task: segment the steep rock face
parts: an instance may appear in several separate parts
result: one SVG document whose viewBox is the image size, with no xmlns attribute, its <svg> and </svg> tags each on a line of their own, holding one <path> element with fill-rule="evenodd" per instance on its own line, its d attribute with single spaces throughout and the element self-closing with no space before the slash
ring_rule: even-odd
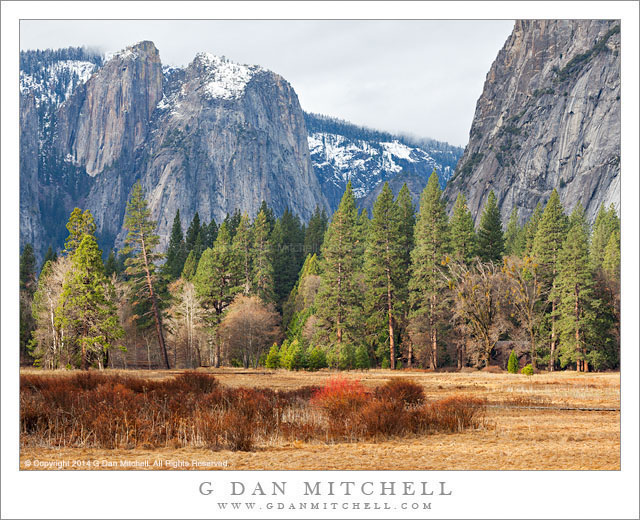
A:
<svg viewBox="0 0 640 520">
<path fill-rule="evenodd" d="M 153 216 L 158 219 L 160 236 L 166 241 L 176 209 L 180 209 L 181 215 L 186 222 L 197 212 L 206 222 L 214 217 L 218 223 L 237 208 L 253 217 L 264 199 L 279 214 L 287 207 L 304 219 L 309 218 L 316 205 L 329 209 L 313 170 L 308 150 L 306 129 L 301 108 L 293 88 L 280 76 L 256 66 L 239 65 L 206 53 L 200 53 L 182 73 L 172 73 L 166 86 L 166 96 L 158 105 L 144 159 L 140 166 L 140 177 L 148 197 Z"/>
<path fill-rule="evenodd" d="M 477 221 L 489 191 L 494 189 L 505 222 L 513 207 L 518 207 L 521 222 L 529 217 L 538 202 L 545 203 L 553 189 L 557 188 L 566 210 L 570 211 L 579 201 L 584 205 L 588 219 L 593 220 L 601 203 L 619 205 L 620 183 L 620 47 L 619 21 L 554 20 L 516 21 L 514 29 L 489 71 L 481 97 L 478 101 L 468 144 L 452 179 L 445 190 L 450 210 L 458 193 L 463 192 Z"/>
<path fill-rule="evenodd" d="M 131 163 L 137 150 L 145 143 L 148 132 L 148 123 L 157 104 L 162 97 L 162 67 L 158 51 L 152 42 L 145 41 L 137 44 L 114 56 L 95 74 L 85 83 L 76 88 L 73 95 L 59 107 L 57 121 L 56 150 L 59 155 L 76 166 L 83 167 L 90 176 L 97 175 L 117 161 L 126 164 Z"/>
<path fill-rule="evenodd" d="M 20 152 L 19 156 L 20 164 L 20 251 L 26 243 L 37 244 L 41 243 L 42 233 L 38 195 L 38 154 L 39 150 L 38 141 L 38 117 L 35 100 L 32 95 L 20 95 Z"/>
</svg>

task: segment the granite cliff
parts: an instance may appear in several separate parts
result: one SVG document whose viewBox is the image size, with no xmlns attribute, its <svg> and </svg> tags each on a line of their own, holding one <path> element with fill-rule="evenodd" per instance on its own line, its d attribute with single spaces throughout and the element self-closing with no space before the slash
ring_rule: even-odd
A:
<svg viewBox="0 0 640 520">
<path fill-rule="evenodd" d="M 466 195 L 471 212 L 478 218 L 489 191 L 494 189 L 504 221 L 508 219 L 513 207 L 518 207 L 521 222 L 530 216 L 538 202 L 545 203 L 552 190 L 556 187 L 567 212 L 581 201 L 590 220 L 594 219 L 600 204 L 619 206 L 620 185 L 620 26 L 618 21 L 594 20 L 528 20 L 516 22 L 514 29 L 489 71 L 482 94 L 478 101 L 467 147 L 445 192 L 450 210 L 459 191 Z"/>
</svg>

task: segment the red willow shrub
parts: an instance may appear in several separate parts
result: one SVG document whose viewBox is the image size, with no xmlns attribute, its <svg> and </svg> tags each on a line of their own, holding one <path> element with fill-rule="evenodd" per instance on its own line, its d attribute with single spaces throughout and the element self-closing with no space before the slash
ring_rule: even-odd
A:
<svg viewBox="0 0 640 520">
<path fill-rule="evenodd" d="M 406 379 L 396 379 L 371 391 L 367 390 L 360 381 L 341 378 L 330 379 L 323 387 L 308 387 L 282 392 L 266 389 L 232 388 L 221 385 L 213 376 L 198 372 L 186 372 L 174 378 L 155 380 L 90 372 L 66 376 L 22 375 L 20 386 L 20 413 L 22 441 L 42 446 L 66 446 L 112 448 L 201 446 L 215 449 L 250 450 L 258 442 L 276 441 L 280 438 L 309 441 L 313 439 L 356 440 L 367 438 L 383 438 L 436 431 L 460 431 L 481 424 L 486 406 L 482 400 L 459 396 L 425 404 L 422 387 Z"/>
<path fill-rule="evenodd" d="M 325 385 L 312 395 L 310 403 L 324 411 L 327 417 L 327 434 L 331 439 L 349 438 L 353 439 L 359 437 L 361 426 L 358 420 L 358 413 L 370 398 L 370 394 L 359 380 L 352 380 L 340 377 L 336 377 L 328 380 Z"/>
</svg>

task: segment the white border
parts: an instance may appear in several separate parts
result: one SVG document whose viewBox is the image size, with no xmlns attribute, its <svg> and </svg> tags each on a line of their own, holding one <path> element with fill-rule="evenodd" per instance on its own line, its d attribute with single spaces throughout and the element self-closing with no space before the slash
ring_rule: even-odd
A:
<svg viewBox="0 0 640 520">
<path fill-rule="evenodd" d="M 198 484 L 206 479 L 220 489 L 232 480 L 256 481 L 351 480 L 446 480 L 455 493 L 452 497 L 434 497 L 431 512 L 421 512 L 414 517 L 458 518 L 638 518 L 638 189 L 638 95 L 638 2 L 217 2 L 2 2 L 2 153 L 1 157 L 2 185 L 2 334 L 1 338 L 2 382 L 2 518 L 181 518 L 211 518 L 220 515 L 211 498 L 197 495 Z M 17 367 L 18 321 L 18 92 L 19 18 L 117 18 L 159 18 L 316 18 L 351 19 L 373 18 L 534 18 L 622 18 L 622 253 L 623 283 L 622 470 L 618 472 L 170 472 L 91 472 L 18 472 L 18 463 L 18 376 Z M 410 517 L 411 512 L 359 511 L 305 511 L 304 516 L 312 518 L 335 517 L 372 518 Z M 263 511 L 258 512 L 264 518 L 298 517 L 301 512 Z M 247 517 L 245 511 L 235 517 Z"/>
</svg>

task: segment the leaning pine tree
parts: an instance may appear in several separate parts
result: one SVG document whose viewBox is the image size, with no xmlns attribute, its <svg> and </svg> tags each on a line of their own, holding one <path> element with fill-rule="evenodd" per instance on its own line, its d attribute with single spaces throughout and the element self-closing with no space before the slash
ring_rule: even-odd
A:
<svg viewBox="0 0 640 520">
<path fill-rule="evenodd" d="M 365 310 L 371 332 L 378 338 L 385 338 L 385 342 L 389 344 L 390 365 L 391 369 L 395 369 L 396 350 L 395 341 L 395 330 L 397 319 L 397 313 L 402 309 L 398 301 L 403 292 L 401 287 L 403 267 L 402 258 L 399 211 L 393 199 L 393 193 L 386 182 L 373 207 L 373 215 L 368 229 L 364 259 L 364 271 L 367 290 L 365 298 Z"/>
<path fill-rule="evenodd" d="M 411 278 L 409 284 L 411 308 L 412 336 L 418 338 L 427 337 L 421 342 L 427 345 L 429 363 L 432 370 L 437 368 L 437 356 L 438 340 L 437 327 L 443 311 L 441 298 L 446 285 L 441 270 L 446 263 L 449 249 L 448 240 L 448 222 L 437 175 L 435 169 L 421 195 L 420 210 L 415 228 L 415 246 L 412 252 Z"/>
<path fill-rule="evenodd" d="M 163 256 L 155 251 L 160 239 L 155 232 L 156 225 L 151 219 L 150 211 L 144 198 L 141 183 L 137 182 L 133 188 L 131 197 L 127 205 L 125 217 L 125 226 L 128 230 L 125 242 L 124 254 L 129 255 L 125 262 L 126 270 L 133 292 L 142 300 L 146 300 L 150 304 L 161 354 L 166 368 L 170 368 L 163 330 L 162 320 L 155 286 L 157 282 L 155 263 Z"/>
</svg>

